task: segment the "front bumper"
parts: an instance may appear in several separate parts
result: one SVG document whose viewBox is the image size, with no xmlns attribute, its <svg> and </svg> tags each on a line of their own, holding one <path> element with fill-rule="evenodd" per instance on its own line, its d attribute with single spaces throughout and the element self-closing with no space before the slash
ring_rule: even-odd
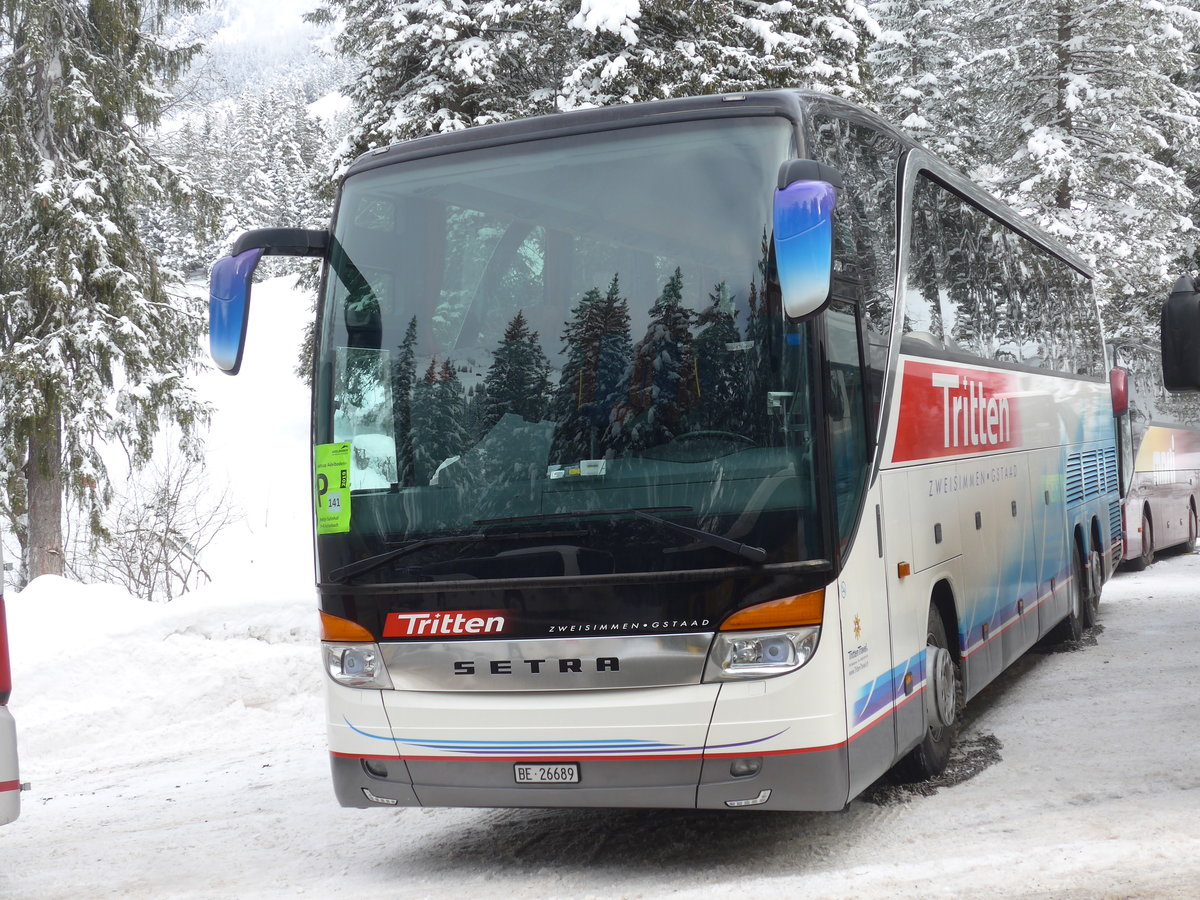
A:
<svg viewBox="0 0 1200 900">
<path fill-rule="evenodd" d="M 334 754 L 330 758 L 335 792 L 342 806 L 360 808 L 394 806 L 540 808 L 544 807 L 675 808 L 708 809 L 734 808 L 823 811 L 841 810 L 848 801 L 848 766 L 845 746 L 833 748 L 761 756 L 761 769 L 754 775 L 736 777 L 730 774 L 730 757 L 639 760 L 580 760 L 580 783 L 568 786 L 515 784 L 513 761 L 487 760 L 414 760 L 366 758 Z"/>
</svg>

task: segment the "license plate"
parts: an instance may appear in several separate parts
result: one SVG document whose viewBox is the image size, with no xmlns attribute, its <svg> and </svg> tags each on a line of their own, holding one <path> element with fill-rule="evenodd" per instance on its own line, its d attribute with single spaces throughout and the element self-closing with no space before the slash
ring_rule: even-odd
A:
<svg viewBox="0 0 1200 900">
<path fill-rule="evenodd" d="M 556 763 L 552 764 L 514 764 L 515 782 L 523 784 L 573 784 L 579 782 L 579 765 L 574 763 Z"/>
</svg>

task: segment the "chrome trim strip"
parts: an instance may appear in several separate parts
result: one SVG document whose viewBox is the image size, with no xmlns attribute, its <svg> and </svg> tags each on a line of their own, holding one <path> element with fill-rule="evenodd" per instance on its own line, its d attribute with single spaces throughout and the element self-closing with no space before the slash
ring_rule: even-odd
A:
<svg viewBox="0 0 1200 900">
<path fill-rule="evenodd" d="M 700 633 L 638 636 L 578 637 L 530 640 L 411 642 L 380 643 L 383 660 L 396 690 L 427 691 L 474 691 L 478 692 L 587 690 L 699 684 L 714 633 Z"/>
</svg>

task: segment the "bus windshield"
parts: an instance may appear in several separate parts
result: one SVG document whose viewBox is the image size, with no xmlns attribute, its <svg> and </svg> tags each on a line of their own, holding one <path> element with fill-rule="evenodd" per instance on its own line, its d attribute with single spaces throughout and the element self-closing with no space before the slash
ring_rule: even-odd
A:
<svg viewBox="0 0 1200 900">
<path fill-rule="evenodd" d="M 782 314 L 769 251 L 772 191 L 778 166 L 795 153 L 792 123 L 780 117 L 747 117 L 652 125 L 477 149 L 374 168 L 347 178 L 339 205 L 318 340 L 316 441 L 349 451 L 350 511 L 317 531 L 323 580 L 401 582 L 660 572 L 803 561 L 825 554 L 814 455 L 811 325 L 789 324 Z"/>
</svg>

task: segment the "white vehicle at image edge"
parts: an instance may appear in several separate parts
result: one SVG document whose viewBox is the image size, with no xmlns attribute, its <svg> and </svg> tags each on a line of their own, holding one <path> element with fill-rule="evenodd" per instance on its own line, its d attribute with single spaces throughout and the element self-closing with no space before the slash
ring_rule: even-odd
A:
<svg viewBox="0 0 1200 900">
<path fill-rule="evenodd" d="M 0 824 L 7 824 L 18 818 L 20 810 L 20 795 L 22 787 L 19 777 L 15 721 L 7 706 L 12 684 L 3 596 L 3 554 L 0 550 Z"/>
</svg>

